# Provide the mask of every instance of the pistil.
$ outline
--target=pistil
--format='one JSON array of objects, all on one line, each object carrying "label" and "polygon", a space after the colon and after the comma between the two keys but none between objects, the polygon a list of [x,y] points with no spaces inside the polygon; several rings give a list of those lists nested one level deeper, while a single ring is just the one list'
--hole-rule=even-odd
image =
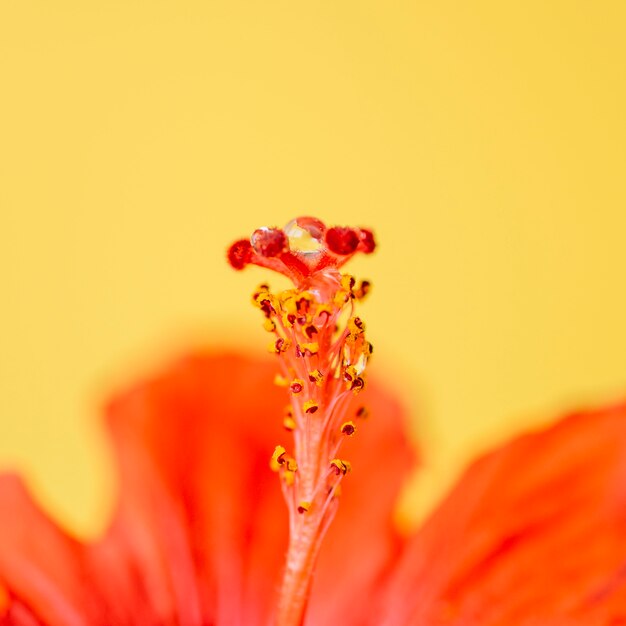
[{"label": "pistil", "polygon": [[290,400],[283,421],[286,430],[293,434],[293,453],[284,445],[277,445],[270,461],[271,468],[279,474],[282,490],[288,508],[290,535],[275,624],[279,626],[299,626],[303,623],[313,572],[322,541],[336,513],[342,480],[351,470],[350,462],[339,457],[343,440],[354,435],[357,429],[355,422],[367,414],[363,406],[349,415],[350,399],[365,387],[364,371],[373,348],[365,338],[365,323],[354,314],[355,301],[365,297],[370,286],[366,280],[357,285],[353,277],[338,270],[356,251],[371,253],[376,245],[370,230],[338,227],[328,228],[316,218],[293,219],[284,229],[262,228],[254,232],[250,240],[239,240],[229,249],[229,261],[238,270],[251,263],[277,271],[289,277],[294,282],[294,288],[275,294],[264,284],[253,294],[253,301],[265,317],[264,328],[273,336],[268,349],[278,357],[281,371],[275,382],[286,387]]}]

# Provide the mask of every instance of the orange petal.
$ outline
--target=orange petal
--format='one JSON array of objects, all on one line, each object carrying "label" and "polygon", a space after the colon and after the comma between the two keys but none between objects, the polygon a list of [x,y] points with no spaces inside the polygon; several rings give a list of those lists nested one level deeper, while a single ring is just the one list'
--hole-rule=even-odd
[{"label": "orange petal", "polygon": [[[0,580],[9,588],[3,592],[4,618],[7,624],[29,623],[33,611],[40,621],[49,626],[90,626],[101,623],[88,614],[85,608],[92,593],[85,585],[85,568],[84,549],[79,543],[61,531],[35,504],[19,479],[11,475],[2,475],[0,479]],[[8,599],[8,589],[18,599],[14,603]],[[28,611],[19,604],[31,607]]]},{"label": "orange petal", "polygon": [[[110,598],[124,598],[129,588],[129,572],[140,571],[143,585],[120,603],[131,606],[138,602],[159,608],[156,617],[176,616],[181,624],[192,624],[199,614],[206,623],[265,625],[275,600],[285,557],[288,515],[276,475],[269,470],[269,459],[277,443],[290,441],[280,422],[286,400],[284,390],[272,385],[276,363],[249,360],[235,355],[194,355],[176,364],[162,375],[133,389],[112,403],[109,414],[121,469],[121,503],[118,519],[101,551],[112,555],[111,546],[125,546],[118,557],[109,559]],[[398,546],[390,521],[391,508],[412,458],[401,431],[400,409],[394,400],[374,390],[370,395],[373,417],[359,429],[359,435],[344,448],[356,470],[347,479],[338,516],[330,532],[315,580],[311,623],[328,623],[327,618],[357,613],[353,597],[370,590]]]},{"label": "orange petal", "polygon": [[435,624],[498,626],[517,624],[599,625],[625,623],[626,617],[626,404],[609,409],[572,415],[544,432],[524,436],[476,462],[462,477],[458,485],[410,543],[385,595],[383,615],[376,616],[376,625]]},{"label": "orange petal", "polygon": [[[134,388],[110,404],[109,415],[120,468],[121,501],[117,519],[101,552],[111,555],[111,546],[122,546],[119,558],[110,558],[110,598],[124,597],[122,604],[144,603],[154,608],[157,620],[173,620],[182,626],[200,623],[243,623],[253,625],[265,622],[276,587],[286,544],[286,512],[279,485],[268,464],[274,446],[284,434],[280,425],[285,396],[272,383],[275,372],[271,362],[258,363],[235,355],[194,355],[180,361],[164,374]],[[127,584],[134,572],[140,572],[140,585],[135,582],[130,598]]]},{"label": "orange petal", "polygon": [[[94,626],[137,623],[165,626],[195,626],[199,623],[266,625],[276,596],[287,543],[287,512],[276,477],[267,464],[278,441],[289,441],[280,421],[285,403],[284,390],[272,386],[276,363],[253,361],[233,354],[190,356],[174,364],[170,369],[122,394],[109,405],[108,416],[119,466],[120,496],[115,518],[104,539],[87,549],[58,529],[32,502],[16,478],[0,479],[0,579],[9,589],[9,603],[0,619],[1,626],[29,626],[40,621],[48,626]],[[390,398],[373,390],[369,399],[373,416],[344,448],[355,469],[347,480],[339,512],[322,553],[312,604],[312,623],[325,623],[342,615],[354,622],[368,606],[352,601],[362,593],[370,593],[399,546],[391,525],[390,510],[412,458],[402,434],[399,406]]]}]

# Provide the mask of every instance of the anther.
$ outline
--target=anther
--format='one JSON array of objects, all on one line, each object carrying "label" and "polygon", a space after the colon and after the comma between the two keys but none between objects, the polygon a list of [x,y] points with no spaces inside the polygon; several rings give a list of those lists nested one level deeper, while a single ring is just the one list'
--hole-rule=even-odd
[{"label": "anther", "polygon": [[298,513],[302,514],[306,513],[310,510],[311,506],[311,503],[307,501],[301,501],[298,505],[297,509]]},{"label": "anther", "polygon": [[289,341],[279,337],[276,341],[271,343],[269,347],[269,351],[278,354],[285,352],[289,349],[290,345]]},{"label": "anther", "polygon": [[355,292],[355,296],[360,300],[364,299],[367,296],[371,289],[371,283],[366,280],[362,280],[358,288]]},{"label": "anther", "polygon": [[305,328],[305,332],[309,339],[313,339],[312,338],[314,334],[318,334],[318,330],[316,326],[312,325],[310,325]]},{"label": "anther", "polygon": [[336,458],[331,461],[330,463],[332,471],[337,475],[341,474],[345,475],[351,471],[351,465],[348,461]]},{"label": "anther", "polygon": [[276,310],[269,298],[261,296],[258,301],[258,305],[261,309],[267,318],[271,318],[271,315],[276,313]]},{"label": "anther", "polygon": [[304,343],[296,345],[296,357],[312,356],[318,353],[319,349],[319,344],[316,342],[309,343]]},{"label": "anther", "polygon": [[290,389],[292,393],[297,394],[301,392],[304,388],[304,381],[300,379],[296,379],[290,384]]},{"label": "anther", "polygon": [[291,406],[292,405],[288,405],[285,410],[285,414],[283,420],[283,426],[286,430],[291,431],[295,430],[297,425],[294,418],[293,414],[293,410]]},{"label": "anther", "polygon": [[357,378],[357,372],[355,367],[351,366],[347,367],[346,367],[343,373],[343,377],[346,382],[351,383]]},{"label": "anther", "polygon": [[322,372],[318,369],[316,369],[310,372],[309,373],[309,381],[316,384],[316,385],[321,386],[323,381],[324,376]]},{"label": "anther", "polygon": [[363,321],[358,317],[353,317],[348,320],[348,328],[350,333],[355,335],[362,334],[365,330],[365,325]]},{"label": "anther", "polygon": [[369,417],[369,411],[366,406],[361,406],[356,412],[356,417],[361,419],[365,419]]},{"label": "anther", "polygon": [[354,423],[351,421],[349,421],[342,424],[341,429],[342,434],[347,435],[345,436],[350,436],[354,435],[356,431],[356,427]]},{"label": "anther", "polygon": [[352,382],[350,386],[350,388],[355,394],[361,391],[365,386],[365,380],[361,377],[356,377]]},{"label": "anther", "polygon": [[285,462],[285,458],[286,450],[283,446],[277,445],[272,455],[270,462],[270,466],[273,471],[278,471]]},{"label": "anther", "polygon": [[312,400],[309,400],[303,404],[303,409],[305,413],[311,414],[315,413],[318,409],[319,407],[318,403],[314,400],[310,399]]}]

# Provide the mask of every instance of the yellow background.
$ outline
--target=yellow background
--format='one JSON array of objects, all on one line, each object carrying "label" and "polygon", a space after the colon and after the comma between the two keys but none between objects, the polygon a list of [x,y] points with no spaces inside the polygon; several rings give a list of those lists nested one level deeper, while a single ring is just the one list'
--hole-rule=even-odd
[{"label": "yellow background", "polygon": [[76,530],[94,533],[102,524],[112,496],[108,454],[97,419],[98,406],[113,388],[162,362],[191,341],[234,343],[261,354],[266,340],[248,297],[260,274],[231,272],[222,259],[226,244],[262,225],[281,225],[296,214],[315,214],[331,223],[372,225],[380,242],[379,254],[355,262],[354,272],[372,278],[375,288],[364,310],[379,367],[406,396],[429,468],[413,485],[404,508],[415,513],[433,502],[472,455],[567,408],[615,399],[624,393],[626,378],[626,191],[624,180],[626,161],[626,10],[623,1],[503,2],[239,1],[3,0],[0,7],[0,453],[1,465],[25,471],[42,499]]}]

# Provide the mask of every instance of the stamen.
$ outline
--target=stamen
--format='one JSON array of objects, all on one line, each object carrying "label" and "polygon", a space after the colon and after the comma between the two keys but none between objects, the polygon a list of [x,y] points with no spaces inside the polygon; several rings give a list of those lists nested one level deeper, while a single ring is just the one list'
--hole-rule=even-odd
[{"label": "stamen", "polygon": [[309,511],[311,507],[311,503],[307,501],[301,501],[298,506],[297,509],[298,513],[302,514],[305,513],[309,512]]},{"label": "stamen", "polygon": [[305,384],[303,380],[299,379],[295,379],[291,384],[290,387],[290,391],[295,394],[301,393],[303,389]]},{"label": "stamen", "polygon": [[355,424],[351,421],[349,421],[342,424],[341,429],[342,434],[343,434],[347,436],[353,436],[356,432],[356,428]]},{"label": "stamen", "polygon": [[277,445],[270,459],[271,469],[278,473],[290,516],[290,539],[276,622],[276,626],[301,626],[313,569],[322,539],[336,512],[343,480],[351,469],[350,463],[337,457],[342,441],[356,433],[357,425],[349,418],[364,419],[368,414],[363,406],[349,414],[351,398],[365,387],[365,370],[373,348],[365,338],[366,323],[354,312],[355,304],[369,293],[371,286],[368,281],[357,282],[353,276],[341,273],[342,266],[356,253],[372,253],[376,246],[372,232],[368,229],[337,226],[328,228],[317,218],[301,217],[290,221],[284,229],[263,227],[255,230],[249,240],[243,239],[233,243],[228,252],[229,263],[238,270],[251,263],[286,275],[293,283],[295,288],[272,294],[267,284],[260,285],[253,295],[252,301],[264,316],[263,326],[273,337],[268,350],[277,356],[282,371],[275,379],[276,384],[287,388],[291,403],[283,416],[283,428],[293,433],[294,457],[288,456],[284,446]]},{"label": "stamen", "polygon": [[282,445],[277,445],[272,455],[270,462],[270,466],[273,471],[279,471],[281,465],[285,464],[285,458],[286,450]]},{"label": "stamen", "polygon": [[330,464],[333,471],[336,475],[341,475],[339,474],[345,475],[351,471],[351,464],[347,461],[336,458],[332,460]]},{"label": "stamen", "polygon": [[310,372],[309,373],[309,381],[316,384],[316,385],[321,386],[323,383],[324,376],[322,372],[318,369],[316,369]]},{"label": "stamen", "polygon": [[356,412],[356,417],[362,419],[367,419],[369,416],[369,411],[366,406],[361,406]]},{"label": "stamen", "polygon": [[316,412],[318,410],[319,406],[317,402],[315,400],[311,399],[304,403],[303,408],[304,412],[307,413],[312,414]]}]

